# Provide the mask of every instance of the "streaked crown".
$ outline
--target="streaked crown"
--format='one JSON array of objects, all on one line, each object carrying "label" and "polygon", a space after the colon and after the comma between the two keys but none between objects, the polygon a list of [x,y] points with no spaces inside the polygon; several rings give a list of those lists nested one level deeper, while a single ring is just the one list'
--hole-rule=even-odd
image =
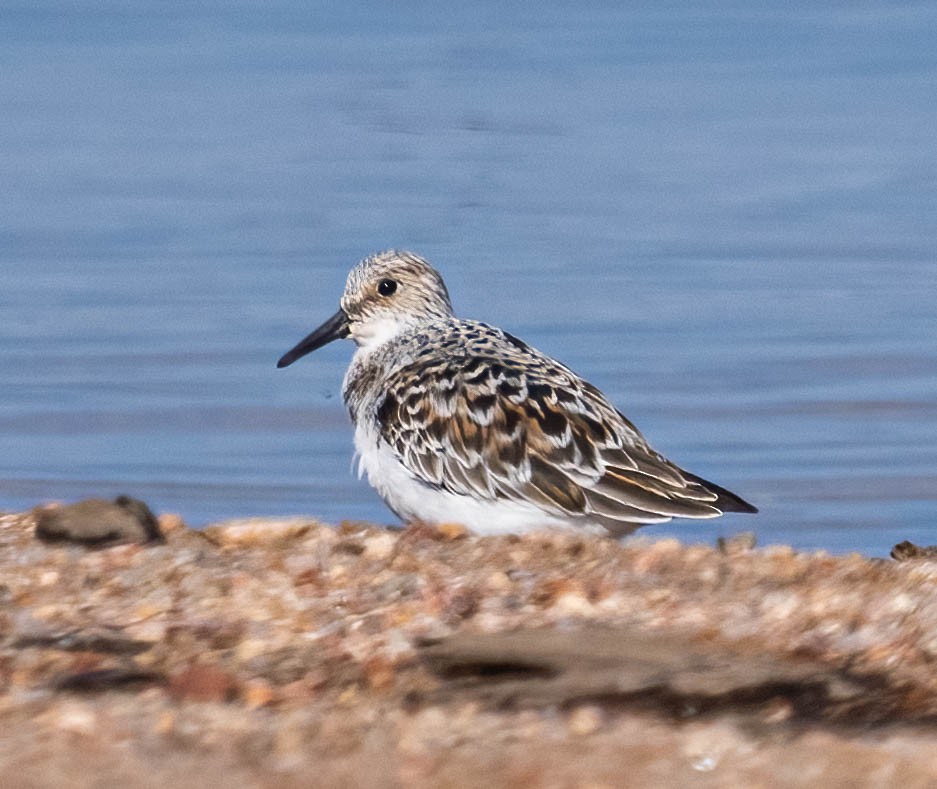
[{"label": "streaked crown", "polygon": [[359,346],[373,346],[381,344],[402,331],[433,320],[444,319],[453,315],[450,299],[442,277],[427,261],[416,255],[405,251],[390,250],[369,256],[357,264],[349,274],[340,305],[348,317],[350,335]]}]

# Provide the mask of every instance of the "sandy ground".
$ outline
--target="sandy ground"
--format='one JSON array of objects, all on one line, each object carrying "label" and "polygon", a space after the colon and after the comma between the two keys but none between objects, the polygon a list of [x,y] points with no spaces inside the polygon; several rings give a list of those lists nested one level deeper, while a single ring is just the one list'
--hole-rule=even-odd
[{"label": "sandy ground", "polygon": [[0,516],[0,787],[324,786],[535,787],[696,786],[936,786],[937,770],[937,561],[926,557],[900,561],[796,553],[787,547],[749,548],[744,539],[713,548],[648,539],[624,545],[607,539],[547,533],[478,539],[456,526],[390,531],[351,523],[336,528],[306,520],[230,522],[195,532],[170,515],[159,519],[166,542],[91,547],[36,539],[35,513]]}]

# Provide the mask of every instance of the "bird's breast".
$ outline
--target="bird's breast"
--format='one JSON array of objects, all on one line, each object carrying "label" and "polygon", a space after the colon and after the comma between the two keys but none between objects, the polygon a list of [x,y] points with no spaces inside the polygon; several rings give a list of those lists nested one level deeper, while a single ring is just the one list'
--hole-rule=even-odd
[{"label": "bird's breast", "polygon": [[368,415],[371,419],[386,390],[386,382],[392,368],[388,365],[387,360],[373,353],[362,353],[360,349],[355,355],[346,373],[343,384],[343,398],[353,423],[357,424]]}]

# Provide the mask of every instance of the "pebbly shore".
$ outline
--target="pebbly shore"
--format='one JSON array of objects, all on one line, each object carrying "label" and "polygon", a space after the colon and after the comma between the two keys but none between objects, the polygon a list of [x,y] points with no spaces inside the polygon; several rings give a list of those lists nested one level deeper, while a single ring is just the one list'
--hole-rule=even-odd
[{"label": "pebbly shore", "polygon": [[515,537],[474,537],[457,525],[390,530],[356,522],[332,526],[308,519],[250,519],[190,530],[177,516],[163,515],[127,538],[107,532],[75,542],[45,510],[0,516],[0,785],[7,787],[75,786],[480,786],[932,786],[937,779],[937,559],[908,545],[896,550],[898,560],[797,552],[786,546],[755,547],[745,536],[710,547],[644,537],[631,542],[547,532]]}]

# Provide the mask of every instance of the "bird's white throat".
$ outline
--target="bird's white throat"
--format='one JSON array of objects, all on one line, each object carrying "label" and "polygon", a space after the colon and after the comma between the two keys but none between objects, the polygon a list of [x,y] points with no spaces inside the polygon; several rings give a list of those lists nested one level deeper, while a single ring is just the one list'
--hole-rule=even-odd
[{"label": "bird's white throat", "polygon": [[388,342],[410,327],[409,323],[393,316],[387,315],[353,323],[351,327],[351,337],[361,350],[370,351]]}]

